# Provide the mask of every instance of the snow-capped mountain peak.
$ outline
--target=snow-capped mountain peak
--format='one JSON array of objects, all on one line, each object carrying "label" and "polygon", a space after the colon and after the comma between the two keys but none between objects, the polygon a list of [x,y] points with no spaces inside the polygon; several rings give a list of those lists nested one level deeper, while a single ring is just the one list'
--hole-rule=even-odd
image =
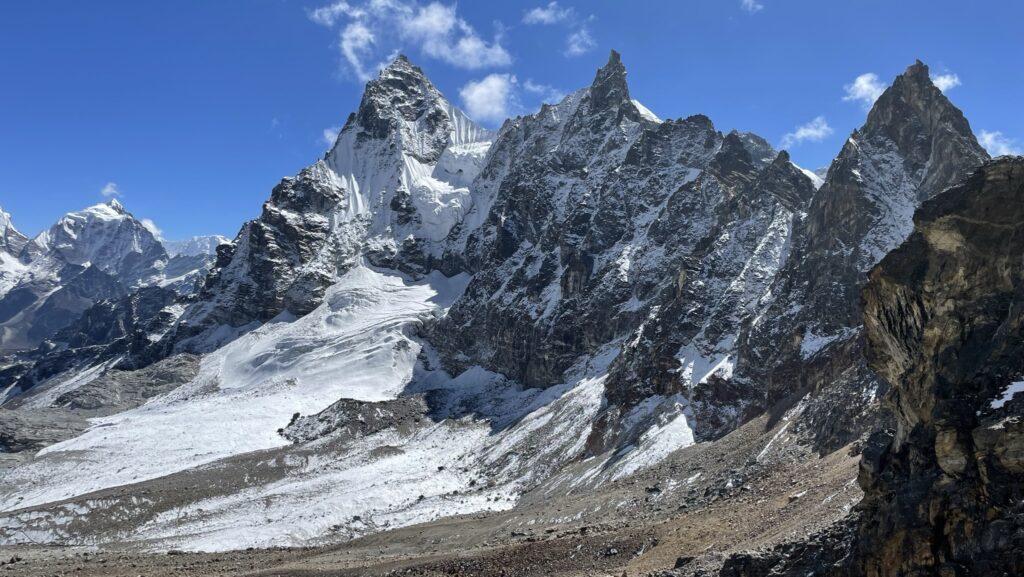
[{"label": "snow-capped mountain peak", "polygon": [[319,305],[330,285],[365,259],[371,264],[417,275],[429,273],[439,262],[448,233],[479,203],[468,187],[483,167],[493,136],[448,102],[417,66],[401,55],[366,85],[358,110],[350,116],[331,150],[321,160],[275,187],[259,218],[244,225],[235,242],[221,256],[204,289],[204,300],[186,310],[177,330],[167,337],[180,350],[208,350],[285,311],[305,315]]},{"label": "snow-capped mountain peak", "polygon": [[192,292],[211,264],[209,256],[172,259],[158,239],[116,199],[66,214],[50,227],[29,241],[23,242],[20,251],[3,256],[5,273],[0,282],[0,349],[31,349],[75,320],[85,311],[100,301],[120,298],[135,290],[150,286],[158,286],[183,294]]},{"label": "snow-capped mountain peak", "polygon": [[15,285],[25,269],[25,265],[20,259],[20,255],[25,245],[28,241],[27,237],[15,228],[9,213],[0,208],[0,299]]},{"label": "snow-capped mountain peak", "polygon": [[10,214],[6,212],[0,206],[0,250],[12,256],[17,256],[20,252],[27,241],[27,237],[18,230],[14,225]]},{"label": "snow-capped mountain peak", "polygon": [[161,244],[143,224],[132,216],[118,200],[114,199],[106,203],[97,204],[61,217],[55,224],[31,241],[35,245],[33,252],[59,259],[64,263],[81,266],[94,265],[106,273],[124,277],[129,285],[137,283],[150,274],[154,263],[167,257]]}]

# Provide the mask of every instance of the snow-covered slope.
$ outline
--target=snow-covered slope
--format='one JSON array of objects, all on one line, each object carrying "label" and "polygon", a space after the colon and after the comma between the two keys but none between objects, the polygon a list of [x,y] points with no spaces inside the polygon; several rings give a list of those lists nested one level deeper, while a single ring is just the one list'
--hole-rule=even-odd
[{"label": "snow-covered slope", "polygon": [[5,212],[0,207],[0,299],[14,286],[24,272],[25,266],[21,261],[19,257],[24,246],[28,239],[15,228],[9,213]]},{"label": "snow-covered slope", "polygon": [[[374,401],[393,398],[409,380],[419,347],[405,335],[436,307],[444,307],[461,292],[460,278],[448,280],[438,274],[421,283],[412,283],[395,276],[387,276],[360,266],[352,269],[329,290],[324,303],[313,312],[292,323],[290,317],[269,323],[204,358],[198,377],[172,393],[141,408],[97,421],[93,429],[80,437],[44,450],[38,462],[4,479],[17,484],[19,478],[32,478],[35,469],[56,481],[38,485],[35,492],[20,491],[4,502],[3,508],[40,503],[164,475],[240,453],[285,445],[289,442],[275,431],[287,425],[292,413],[314,414],[340,398]],[[110,468],[109,462],[130,462],[132,467]],[[67,475],[60,474],[52,464],[66,463]],[[65,454],[76,454],[86,458],[64,459]]]},{"label": "snow-covered slope", "polygon": [[244,225],[230,249],[222,254],[198,302],[187,309],[178,328],[169,335],[165,346],[174,350],[207,351],[285,311],[301,316],[319,306],[328,287],[364,257],[374,264],[418,275],[429,272],[442,251],[441,243],[475,202],[468,185],[477,174],[489,147],[491,136],[445,100],[424,74],[401,56],[368,83],[358,111],[351,116],[325,158],[277,185],[259,218]]},{"label": "snow-covered slope", "polygon": [[[477,369],[453,379],[438,367],[435,354],[413,336],[417,327],[439,315],[460,295],[469,277],[464,274],[448,278],[434,271],[418,280],[357,265],[329,289],[322,304],[300,319],[280,318],[246,334],[204,358],[198,375],[185,385],[134,410],[96,420],[83,436],[46,448],[33,461],[4,475],[0,490],[0,536],[6,542],[62,540],[82,544],[93,542],[101,530],[80,528],[116,510],[121,519],[114,539],[209,550],[316,542],[331,534],[352,536],[450,515],[512,507],[522,492],[534,488],[560,465],[582,456],[586,434],[601,404],[601,380],[608,360],[596,359],[580,365],[570,382],[548,390],[525,389],[500,375]],[[129,490],[130,498],[82,496],[97,491],[177,474],[210,477],[189,499],[146,497]],[[287,432],[305,417],[324,424],[343,402],[355,409],[359,424],[384,417],[382,425],[359,434],[320,426],[306,442],[291,446]],[[21,509],[71,499],[74,515],[19,513]],[[608,478],[626,464],[602,471],[603,460],[592,462],[595,478]],[[660,450],[685,446],[685,438],[668,445],[663,437]]]}]

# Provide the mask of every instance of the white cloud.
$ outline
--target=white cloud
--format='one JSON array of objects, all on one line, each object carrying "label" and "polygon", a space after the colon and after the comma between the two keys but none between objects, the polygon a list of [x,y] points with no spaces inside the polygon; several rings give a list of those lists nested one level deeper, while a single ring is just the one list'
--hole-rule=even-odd
[{"label": "white cloud", "polygon": [[818,116],[806,124],[799,126],[792,132],[785,134],[782,139],[781,144],[781,148],[788,148],[799,145],[806,141],[814,142],[818,142],[822,140],[833,133],[833,129],[828,124],[824,116]]},{"label": "white cloud", "polygon": [[334,126],[327,128],[322,131],[322,142],[328,146],[329,148],[333,147],[339,135],[341,128],[340,126]]},{"label": "white cloud", "polygon": [[318,8],[309,14],[310,19],[319,24],[329,27],[333,26],[342,16],[354,16],[354,9],[346,2],[340,1],[327,6]]},{"label": "white cloud", "polygon": [[523,22],[527,24],[536,24],[551,25],[568,19],[573,16],[573,8],[561,8],[555,0],[544,6],[539,6],[527,11],[523,18]]},{"label": "white cloud", "polygon": [[121,197],[123,196],[119,189],[118,185],[114,182],[107,182],[101,190],[100,194],[105,197]]},{"label": "white cloud", "polygon": [[743,10],[751,14],[754,14],[764,9],[764,5],[755,0],[741,0],[741,6]]},{"label": "white cloud", "polygon": [[374,42],[374,36],[370,29],[360,22],[352,22],[343,29],[340,35],[340,49],[344,58],[348,63],[356,77],[364,81],[371,78],[372,74],[366,70],[363,60],[370,50]]},{"label": "white cloud", "polygon": [[1020,155],[1024,152],[1018,147],[1016,139],[1008,138],[1000,131],[993,131],[981,130],[978,136],[979,142],[993,157],[1005,155]]},{"label": "white cloud", "polygon": [[565,54],[568,56],[578,56],[587,53],[595,48],[597,44],[589,30],[586,26],[583,26],[570,35],[567,39]]},{"label": "white cloud", "polygon": [[511,62],[511,56],[501,43],[500,33],[490,41],[481,38],[474,28],[458,15],[455,4],[446,5],[436,1],[421,5],[417,0],[363,0],[359,3],[341,1],[317,9],[309,13],[309,19],[331,29],[339,27],[339,48],[347,69],[359,80],[366,81],[403,49],[415,48],[428,57],[440,60],[456,67],[473,70],[489,67],[508,66]]},{"label": "white cloud", "polygon": [[847,95],[842,99],[845,101],[860,101],[865,108],[870,108],[886,89],[886,85],[881,82],[876,73],[866,73],[857,77],[853,83],[843,87]]},{"label": "white cloud", "polygon": [[591,15],[585,18],[579,18],[573,8],[560,6],[557,1],[552,1],[545,5],[536,7],[526,12],[522,21],[527,24],[551,25],[561,24],[570,32],[566,39],[564,54],[567,57],[574,57],[582,55],[596,48],[597,43],[588,25],[595,17]]},{"label": "white cloud", "polygon": [[155,222],[148,218],[143,218],[140,222],[144,228],[145,228],[155,237],[160,240],[163,240],[163,235],[162,231],[155,223]]},{"label": "white cloud", "polygon": [[528,78],[521,86],[527,92],[539,96],[542,102],[551,104],[559,102],[565,97],[565,93],[549,85],[545,85],[537,83]]},{"label": "white cloud", "polygon": [[962,84],[957,74],[953,73],[947,73],[941,75],[935,76],[931,78],[932,81],[943,93]]},{"label": "white cloud", "polygon": [[509,74],[491,74],[480,80],[468,82],[460,91],[460,95],[464,108],[469,116],[479,122],[491,122],[496,123],[508,117],[510,111],[514,105],[514,93],[513,89],[516,83],[516,77]]}]

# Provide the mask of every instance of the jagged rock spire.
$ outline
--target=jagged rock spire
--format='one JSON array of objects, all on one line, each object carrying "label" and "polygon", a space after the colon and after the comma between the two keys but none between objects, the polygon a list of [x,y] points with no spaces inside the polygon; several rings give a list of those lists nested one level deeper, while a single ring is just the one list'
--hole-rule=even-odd
[{"label": "jagged rock spire", "polygon": [[361,128],[375,138],[385,138],[389,136],[399,120],[413,121],[424,119],[431,125],[447,122],[446,101],[420,68],[411,63],[405,55],[399,55],[394,61],[382,70],[377,78],[369,81],[366,86],[357,112],[349,121],[348,130],[353,121],[357,122]]},{"label": "jagged rock spire", "polygon": [[605,108],[617,105],[630,100],[630,96],[626,78],[626,70],[617,51],[611,50],[608,61],[603,67],[598,70],[590,89],[593,104],[595,108]]},{"label": "jagged rock spire", "polygon": [[863,127],[858,131],[857,136],[872,138],[882,137],[894,143],[911,172],[923,172],[923,178],[919,185],[920,199],[924,199],[951,185],[968,170],[978,165],[989,157],[985,150],[981,147],[964,115],[932,82],[927,65],[918,60],[895,79],[891,86],[881,95],[872,108]]},{"label": "jagged rock spire", "polygon": [[885,90],[873,106],[861,131],[867,134],[882,132],[899,144],[906,144],[910,131],[922,130],[933,132],[938,129],[943,122],[948,122],[953,131],[961,135],[972,136],[969,124],[964,116],[934,84],[930,78],[928,66],[918,60],[895,79],[891,86]]}]

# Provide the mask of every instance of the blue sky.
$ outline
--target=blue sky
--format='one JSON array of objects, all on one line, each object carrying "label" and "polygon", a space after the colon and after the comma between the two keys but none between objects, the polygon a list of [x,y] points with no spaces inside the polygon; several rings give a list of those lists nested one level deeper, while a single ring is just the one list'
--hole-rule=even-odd
[{"label": "blue sky", "polygon": [[812,169],[830,162],[851,130],[863,123],[869,98],[918,57],[948,84],[947,93],[994,150],[1024,149],[1023,76],[1024,46],[1019,30],[1024,4],[1016,0],[963,2],[948,0],[731,0],[500,2],[483,1],[365,0],[239,0],[156,2],[51,0],[0,3],[0,203],[25,233],[36,234],[66,212],[105,200],[114,191],[137,217],[153,219],[168,239],[215,232],[233,237],[243,221],[254,217],[278,180],[313,162],[325,151],[324,133],[341,125],[358,103],[364,78],[396,51],[403,51],[426,72],[449,98],[492,127],[502,115],[532,112],[542,101],[587,85],[612,48],[621,51],[634,97],[663,118],[706,113],[720,130],[737,129],[759,133],[775,144],[788,143],[796,162]]}]

